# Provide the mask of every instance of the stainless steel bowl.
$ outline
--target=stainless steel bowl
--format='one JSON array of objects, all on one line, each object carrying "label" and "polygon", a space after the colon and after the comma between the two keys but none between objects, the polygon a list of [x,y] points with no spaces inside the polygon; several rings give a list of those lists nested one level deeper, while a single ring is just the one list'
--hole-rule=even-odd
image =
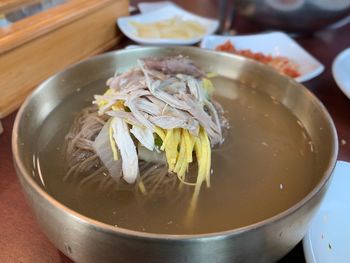
[{"label": "stainless steel bowl", "polygon": [[269,29],[277,29],[295,32],[312,32],[327,27],[343,18],[350,15],[350,0],[270,0],[234,0],[235,6],[238,12],[262,26]]},{"label": "stainless steel bowl", "polygon": [[[318,99],[305,88],[293,80],[283,76],[268,67],[253,61],[233,55],[189,47],[159,48],[154,47],[114,52],[95,57],[78,64],[58,74],[41,84],[22,106],[16,118],[13,133],[12,144],[14,161],[18,176],[40,226],[43,231],[55,246],[74,261],[86,263],[93,262],[223,262],[273,262],[285,255],[303,238],[311,218],[317,209],[330,181],[332,171],[335,165],[338,149],[336,131],[329,115]],[[132,66],[138,57],[171,55],[180,53],[189,56],[205,69],[214,70],[219,74],[262,89],[288,107],[301,120],[311,137],[317,149],[320,162],[318,183],[301,201],[278,215],[252,225],[224,232],[196,235],[173,235],[151,234],[113,227],[86,217],[68,208],[54,199],[41,187],[38,178],[32,177],[34,146],[31,139],[37,136],[38,130],[51,111],[78,88],[83,88],[88,84],[98,80],[106,80],[117,68],[122,69]]]}]

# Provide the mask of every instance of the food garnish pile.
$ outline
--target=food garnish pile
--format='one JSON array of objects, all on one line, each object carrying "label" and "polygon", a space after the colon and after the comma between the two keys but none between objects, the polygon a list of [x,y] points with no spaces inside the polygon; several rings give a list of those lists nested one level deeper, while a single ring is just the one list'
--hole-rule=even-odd
[{"label": "food garnish pile", "polygon": [[262,53],[258,52],[253,52],[248,49],[240,50],[236,49],[234,45],[228,40],[224,43],[216,47],[216,51],[223,51],[228,52],[246,57],[252,59],[256,60],[272,67],[281,73],[290,77],[295,78],[300,76],[299,67],[296,63],[292,61],[288,58],[282,56],[278,56],[266,55]]},{"label": "food garnish pile", "polygon": [[[158,163],[166,162],[170,174],[176,175],[181,182],[195,187],[193,199],[196,200],[201,186],[204,181],[209,188],[211,169],[211,151],[212,147],[223,142],[222,128],[225,124],[220,105],[212,100],[212,95],[214,88],[207,74],[197,67],[191,59],[180,56],[159,58],[154,57],[139,59],[136,66],[107,80],[108,90],[102,95],[95,95],[93,103],[98,106],[98,115],[107,117],[107,121],[96,138],[94,144],[95,151],[112,176],[116,174],[130,184],[134,183],[139,175],[139,160]],[[194,162],[198,167],[198,172],[196,177],[193,181],[186,177],[189,167]],[[117,174],[118,168],[123,172]]]}]

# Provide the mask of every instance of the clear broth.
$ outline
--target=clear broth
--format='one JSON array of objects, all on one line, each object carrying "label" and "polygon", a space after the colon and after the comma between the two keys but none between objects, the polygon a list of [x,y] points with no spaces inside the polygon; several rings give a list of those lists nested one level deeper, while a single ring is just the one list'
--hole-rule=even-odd
[{"label": "clear broth", "polygon": [[40,135],[33,141],[36,147],[36,173],[40,172],[45,190],[64,205],[86,216],[117,227],[154,233],[173,234],[196,234],[222,231],[246,226],[271,217],[287,209],[298,202],[312,189],[317,179],[316,158],[315,151],[309,136],[299,120],[284,106],[265,93],[223,77],[214,78],[216,88],[215,98],[226,111],[225,115],[231,126],[226,132],[225,142],[212,152],[212,165],[211,188],[202,187],[193,219],[189,223],[187,214],[191,198],[190,194],[184,194],[179,201],[172,200],[172,196],[176,196],[178,188],[164,197],[150,198],[141,198],[131,191],[102,191],[94,184],[80,187],[62,179],[68,168],[65,162],[63,148],[64,138],[71,126],[75,116],[81,109],[91,104],[92,94],[101,93],[104,86],[103,81],[93,83],[81,89],[61,103],[46,119],[40,130]]}]

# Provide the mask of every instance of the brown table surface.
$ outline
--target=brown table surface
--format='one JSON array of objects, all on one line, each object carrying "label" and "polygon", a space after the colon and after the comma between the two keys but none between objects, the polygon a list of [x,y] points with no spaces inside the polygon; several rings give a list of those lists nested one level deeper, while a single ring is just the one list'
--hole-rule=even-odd
[{"label": "brown table surface", "polygon": [[[5,131],[0,137],[0,256],[0,262],[5,263],[12,262],[41,263],[72,262],[55,248],[41,232],[29,207],[24,197],[12,163],[11,144],[11,133],[15,117],[14,113],[2,120]],[[340,141],[347,142],[346,144],[340,143],[338,160],[350,161],[350,100],[343,94],[334,81],[331,70],[332,62],[337,54],[350,45],[350,24],[336,30],[319,32],[311,36],[302,36],[296,37],[296,41],[321,62],[325,67],[325,71],[319,76],[303,84],[309,89],[322,101],[330,113],[335,123]],[[190,11],[203,15],[213,17],[217,16],[217,9],[218,1],[212,0],[177,0],[176,3]],[[239,34],[256,33],[261,31],[257,26],[237,16],[235,28]],[[300,244],[279,262],[305,262],[301,244]],[[125,39],[117,48],[121,48],[131,42]],[[141,1],[131,1],[133,5]]]}]

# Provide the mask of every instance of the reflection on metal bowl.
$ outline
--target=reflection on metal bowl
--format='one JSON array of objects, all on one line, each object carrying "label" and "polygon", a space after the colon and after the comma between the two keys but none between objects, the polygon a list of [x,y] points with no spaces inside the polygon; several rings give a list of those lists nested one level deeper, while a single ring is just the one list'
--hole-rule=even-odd
[{"label": "reflection on metal bowl", "polygon": [[350,15],[350,0],[235,0],[235,6],[238,12],[243,15],[262,26],[271,29],[279,29],[294,32],[311,32],[319,30],[331,25]]},{"label": "reflection on metal bowl", "polygon": [[[45,82],[28,98],[19,111],[14,125],[12,145],[15,166],[20,181],[41,228],[55,246],[74,261],[87,263],[92,262],[198,262],[206,263],[215,262],[274,262],[288,253],[303,237],[310,221],[327,189],[336,160],[338,147],[335,127],[329,115],[318,99],[311,94],[305,87],[290,79],[259,63],[230,54],[216,52],[190,47],[158,48],[153,47],[119,51],[101,55],[80,63],[56,75]],[[315,184],[301,200],[282,212],[265,220],[239,228],[225,231],[203,234],[181,235],[157,234],[130,230],[110,225],[94,220],[76,212],[56,200],[40,186],[40,181],[32,176],[34,147],[32,142],[46,118],[62,101],[77,90],[98,80],[104,80],[114,73],[116,68],[130,68],[138,58],[148,56],[165,56],[179,53],[190,57],[204,69],[214,71],[219,74],[262,90],[287,107],[303,124],[310,136],[317,150],[318,166]]]}]

